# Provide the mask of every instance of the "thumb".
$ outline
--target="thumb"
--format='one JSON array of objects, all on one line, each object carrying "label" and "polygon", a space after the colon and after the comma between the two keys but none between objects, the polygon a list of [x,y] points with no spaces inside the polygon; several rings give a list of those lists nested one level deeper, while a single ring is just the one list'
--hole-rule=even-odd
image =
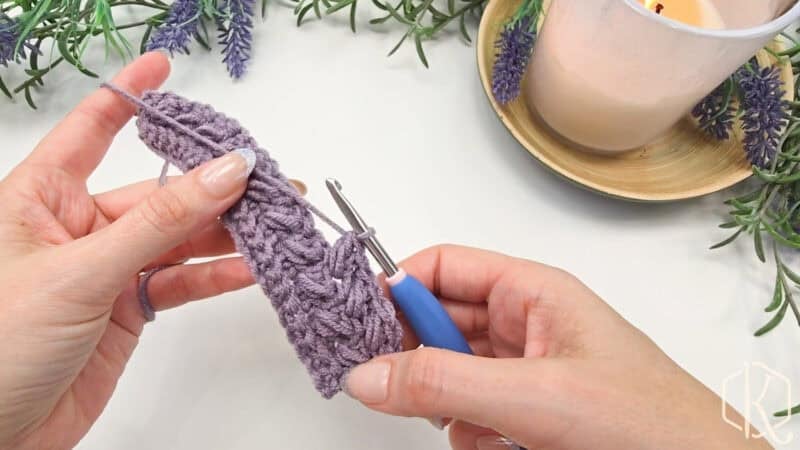
[{"label": "thumb", "polygon": [[95,279],[106,281],[118,286],[160,255],[190,238],[192,234],[203,228],[218,217],[240,198],[246,187],[248,178],[256,163],[256,155],[251,149],[237,149],[223,156],[207,162],[180,177],[175,181],[153,192],[109,226],[80,240],[74,242],[84,257],[80,259],[93,266]]},{"label": "thumb", "polygon": [[378,357],[351,370],[346,379],[344,389],[346,393],[372,409],[393,415],[423,417],[450,417],[503,431],[515,428],[514,422],[530,414],[530,398],[535,399],[542,381],[539,375],[539,368],[547,361],[534,359],[500,359],[480,357],[432,348],[422,348],[417,350]]}]

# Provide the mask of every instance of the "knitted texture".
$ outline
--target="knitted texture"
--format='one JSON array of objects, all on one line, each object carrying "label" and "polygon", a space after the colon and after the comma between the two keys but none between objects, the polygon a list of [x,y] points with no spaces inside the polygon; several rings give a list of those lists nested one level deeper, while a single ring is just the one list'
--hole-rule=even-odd
[{"label": "knitted texture", "polygon": [[246,147],[256,151],[257,161],[244,195],[221,219],[231,234],[237,249],[244,257],[255,278],[271,301],[291,343],[310,374],[317,390],[328,399],[340,391],[344,377],[349,369],[378,355],[399,351],[402,331],[391,302],[384,297],[369,266],[362,243],[353,232],[346,232],[331,246],[315,227],[311,210],[326,221],[330,221],[300,196],[280,171],[277,164],[236,121],[218,113],[209,106],[193,102],[171,93],[148,91],[140,98],[137,124],[140,138],[150,149],[185,172],[230,150]]}]

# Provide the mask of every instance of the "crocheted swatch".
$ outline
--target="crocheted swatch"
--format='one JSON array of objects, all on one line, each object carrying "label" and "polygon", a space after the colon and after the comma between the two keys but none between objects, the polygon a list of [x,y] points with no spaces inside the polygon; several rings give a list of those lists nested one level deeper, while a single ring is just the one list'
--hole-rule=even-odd
[{"label": "crocheted swatch", "polygon": [[312,211],[326,221],[330,221],[299,195],[279,169],[278,165],[236,121],[217,112],[210,106],[193,102],[171,93],[148,91],[138,100],[112,86],[106,86],[139,105],[137,124],[141,140],[154,152],[183,171],[190,170],[206,161],[238,148],[246,147],[256,151],[257,161],[243,197],[223,216],[222,221],[233,237],[237,250],[243,255],[255,278],[271,301],[289,340],[310,374],[317,390],[327,399],[339,392],[344,378],[349,369],[378,355],[399,351],[402,331],[393,306],[384,296],[369,265],[362,242],[351,232],[346,232],[331,246],[315,227]]}]

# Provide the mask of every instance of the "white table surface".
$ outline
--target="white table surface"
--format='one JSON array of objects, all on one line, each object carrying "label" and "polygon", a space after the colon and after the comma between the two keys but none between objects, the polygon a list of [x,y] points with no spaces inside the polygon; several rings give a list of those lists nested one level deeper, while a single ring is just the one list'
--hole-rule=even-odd
[{"label": "white table surface", "polygon": [[[166,87],[237,117],[282,165],[285,174],[307,181],[310,201],[336,215],[322,180],[336,175],[397,259],[433,244],[447,242],[487,248],[560,266],[576,274],[697,378],[719,393],[724,379],[748,362],[762,361],[800,384],[800,365],[796,362],[800,331],[790,314],[777,331],[757,340],[751,333],[769,318],[761,311],[769,301],[773,269],[757,262],[747,241],[712,253],[706,248],[727,235],[715,227],[724,217],[727,192],[692,201],[658,205],[636,204],[604,198],[569,184],[538,164],[503,128],[485,98],[477,74],[474,48],[463,45],[455,36],[428,44],[431,70],[421,67],[410,45],[391,58],[384,57],[402,31],[374,31],[363,25],[355,38],[338,16],[297,29],[287,7],[274,5],[265,23],[257,23],[253,63],[245,80],[230,82],[217,54],[195,49],[191,57],[178,57]],[[147,327],[107,409],[78,448],[85,449],[439,449],[448,448],[446,436],[421,420],[382,416],[341,395],[327,402],[315,392],[302,365],[297,361],[268,301],[256,287],[162,313]],[[39,96],[40,111],[32,112],[20,97],[18,104],[0,103],[3,142],[0,175],[8,172],[71,107],[98,83],[70,70],[61,70],[48,81],[47,96]],[[131,123],[121,133],[89,184],[94,193],[157,175],[161,164],[137,139]],[[795,432],[795,443],[782,448],[800,448],[800,418],[778,433]],[[771,411],[782,407],[780,392],[763,402]],[[120,68],[113,58],[103,69],[108,76]],[[743,397],[729,399],[740,408]]]}]

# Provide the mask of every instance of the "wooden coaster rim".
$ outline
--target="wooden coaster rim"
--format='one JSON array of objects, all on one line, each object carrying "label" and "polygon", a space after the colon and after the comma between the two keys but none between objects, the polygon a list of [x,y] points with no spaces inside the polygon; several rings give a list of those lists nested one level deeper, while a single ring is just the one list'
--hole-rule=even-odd
[{"label": "wooden coaster rim", "polygon": [[[524,99],[520,98],[505,106],[498,105],[491,92],[491,75],[496,51],[494,47],[502,26],[518,6],[520,0],[491,0],[486,7],[480,23],[476,45],[479,75],[487,98],[501,121],[511,134],[532,156],[564,178],[590,190],[617,198],[642,202],[662,202],[689,199],[706,195],[725,189],[750,177],[753,173],[741,145],[742,132],[736,131],[730,140],[719,142],[705,135],[688,118],[680,122],[662,138],[641,148],[614,157],[589,153],[573,148],[553,135],[545,126],[533,118]],[[794,98],[794,80],[791,64],[781,63],[766,50],[761,50],[757,56],[759,63],[781,64],[781,75],[789,101]],[[785,48],[784,42],[777,38],[769,46],[773,51]]]}]

